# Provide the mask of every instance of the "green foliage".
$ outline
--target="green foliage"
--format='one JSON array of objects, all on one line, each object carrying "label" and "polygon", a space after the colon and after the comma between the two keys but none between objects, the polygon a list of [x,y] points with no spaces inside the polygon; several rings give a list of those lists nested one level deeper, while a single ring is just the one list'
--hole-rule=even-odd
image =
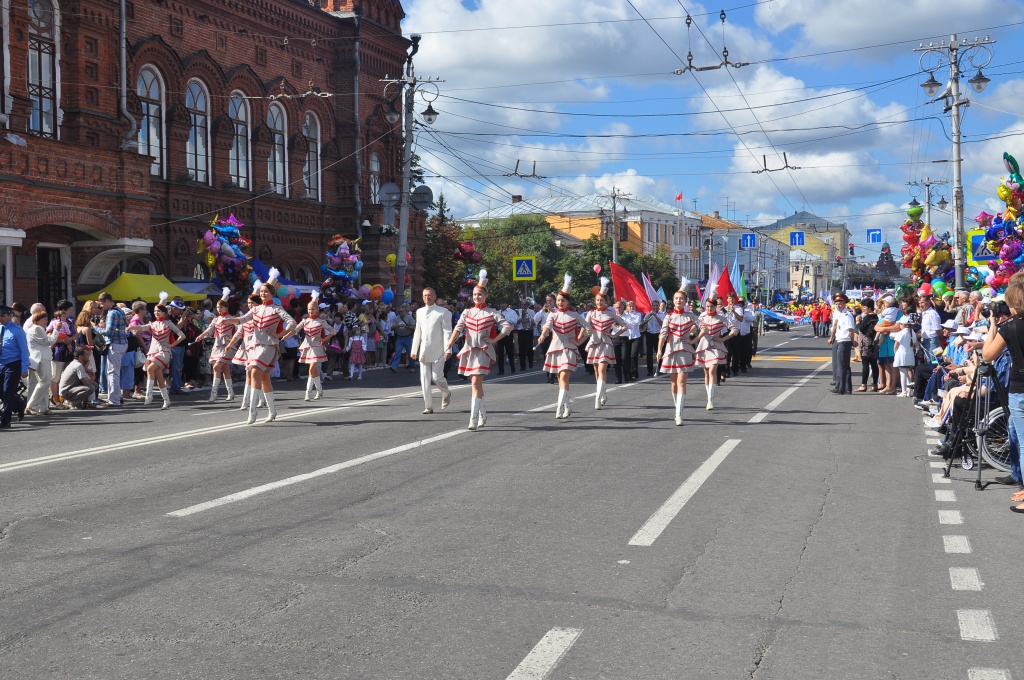
[{"label": "green foliage", "polygon": [[430,217],[427,223],[427,240],[424,252],[424,285],[435,289],[440,298],[455,299],[462,286],[466,268],[465,263],[452,257],[461,239],[460,229],[453,220],[442,192],[436,202],[436,214]]},{"label": "green foliage", "polygon": [[531,215],[515,215],[505,219],[483,222],[478,229],[466,229],[464,237],[473,241],[478,251],[483,254],[484,260],[480,266],[488,270],[490,283],[488,284],[489,298],[496,303],[503,301],[515,302],[523,296],[523,282],[512,281],[513,258],[519,256],[534,256],[537,260],[537,282],[526,282],[526,288],[531,291],[546,291],[552,289],[555,278],[562,279],[558,264],[562,257],[562,250],[554,244],[554,233],[543,216]]}]

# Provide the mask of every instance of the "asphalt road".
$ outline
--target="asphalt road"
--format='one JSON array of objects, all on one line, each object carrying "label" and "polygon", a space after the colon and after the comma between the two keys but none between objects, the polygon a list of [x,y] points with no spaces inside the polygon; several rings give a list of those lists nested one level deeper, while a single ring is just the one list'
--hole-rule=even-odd
[{"label": "asphalt road", "polygon": [[685,427],[676,427],[666,377],[613,387],[605,410],[593,411],[593,381],[580,370],[572,387],[574,414],[566,421],[552,417],[556,393],[536,372],[487,381],[488,426],[468,432],[468,388],[456,379],[452,408],[425,417],[414,374],[375,372],[360,383],[328,382],[324,401],[305,404],[300,386],[278,391],[279,422],[248,427],[236,406],[179,397],[168,412],[135,404],[120,410],[65,413],[0,435],[0,677],[13,678],[577,678],[997,678],[1024,677],[1024,636],[1013,622],[1020,607],[1020,517],[1010,513],[1007,486],[974,491],[972,474],[954,470],[953,480],[936,479],[921,419],[909,400],[868,394],[832,396],[826,344],[795,331],[767,335],[753,370],[719,389],[714,412],[706,412],[699,374],[692,374]]}]

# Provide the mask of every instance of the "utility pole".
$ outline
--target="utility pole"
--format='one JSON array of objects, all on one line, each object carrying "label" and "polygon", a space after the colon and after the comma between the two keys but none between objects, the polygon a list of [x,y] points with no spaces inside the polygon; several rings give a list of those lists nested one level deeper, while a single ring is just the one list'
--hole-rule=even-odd
[{"label": "utility pole", "polygon": [[602,197],[611,199],[612,203],[612,262],[618,264],[618,253],[619,227],[617,213],[617,199],[632,196],[628,193],[620,192],[614,185],[611,193],[606,195],[599,195]]}]

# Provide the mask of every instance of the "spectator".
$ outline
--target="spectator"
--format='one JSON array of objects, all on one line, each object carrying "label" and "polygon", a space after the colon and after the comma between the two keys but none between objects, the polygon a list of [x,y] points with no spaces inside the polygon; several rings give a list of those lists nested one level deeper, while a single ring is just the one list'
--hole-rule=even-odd
[{"label": "spectator", "polygon": [[[389,368],[396,373],[402,354],[410,351],[412,339],[415,328],[415,317],[410,313],[407,305],[401,305],[392,324],[392,329],[395,335],[395,353]],[[416,370],[416,362],[410,358],[408,364],[409,371]]]},{"label": "spectator", "polygon": [[30,362],[30,377],[34,376],[35,380],[29,380],[30,388],[26,412],[38,415],[49,415],[51,412],[49,408],[49,398],[52,364],[52,348],[59,338],[59,329],[55,328],[48,334],[48,315],[45,310],[34,313],[27,334]]},{"label": "spectator", "polygon": [[65,298],[58,302],[54,316],[46,330],[48,334],[57,331],[58,339],[52,350],[51,381],[51,403],[60,409],[59,394],[59,380],[65,366],[72,360],[75,343],[73,304]]},{"label": "spectator", "polygon": [[106,359],[107,405],[114,407],[122,407],[121,375],[122,361],[127,349],[128,340],[127,333],[127,320],[121,308],[116,306],[110,293],[104,292],[99,295],[98,301],[106,314],[104,325],[94,327],[94,331],[105,337],[107,346]]},{"label": "spectator", "polygon": [[[0,428],[7,429],[11,428],[11,420],[16,407],[19,385],[22,379],[27,378],[30,364],[29,351],[25,331],[14,319],[14,309],[5,305],[0,305],[0,396],[3,400],[3,407],[0,413]],[[19,422],[25,413],[19,409]]]},{"label": "spectator", "polygon": [[77,347],[74,352],[74,360],[67,365],[61,375],[59,383],[59,394],[71,408],[83,409],[91,406],[91,399],[94,389],[94,379],[85,362],[89,361],[91,352],[84,347]]}]

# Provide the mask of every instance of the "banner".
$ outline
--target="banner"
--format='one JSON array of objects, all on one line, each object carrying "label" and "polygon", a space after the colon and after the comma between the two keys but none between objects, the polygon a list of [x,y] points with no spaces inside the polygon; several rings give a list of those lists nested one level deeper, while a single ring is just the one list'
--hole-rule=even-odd
[{"label": "banner", "polygon": [[616,299],[634,302],[638,311],[645,313],[651,311],[651,305],[644,288],[626,268],[614,263],[609,263]]},{"label": "banner", "polygon": [[642,272],[642,280],[647,297],[650,302],[653,309],[658,309],[661,299],[657,292],[654,288],[646,274]]}]

